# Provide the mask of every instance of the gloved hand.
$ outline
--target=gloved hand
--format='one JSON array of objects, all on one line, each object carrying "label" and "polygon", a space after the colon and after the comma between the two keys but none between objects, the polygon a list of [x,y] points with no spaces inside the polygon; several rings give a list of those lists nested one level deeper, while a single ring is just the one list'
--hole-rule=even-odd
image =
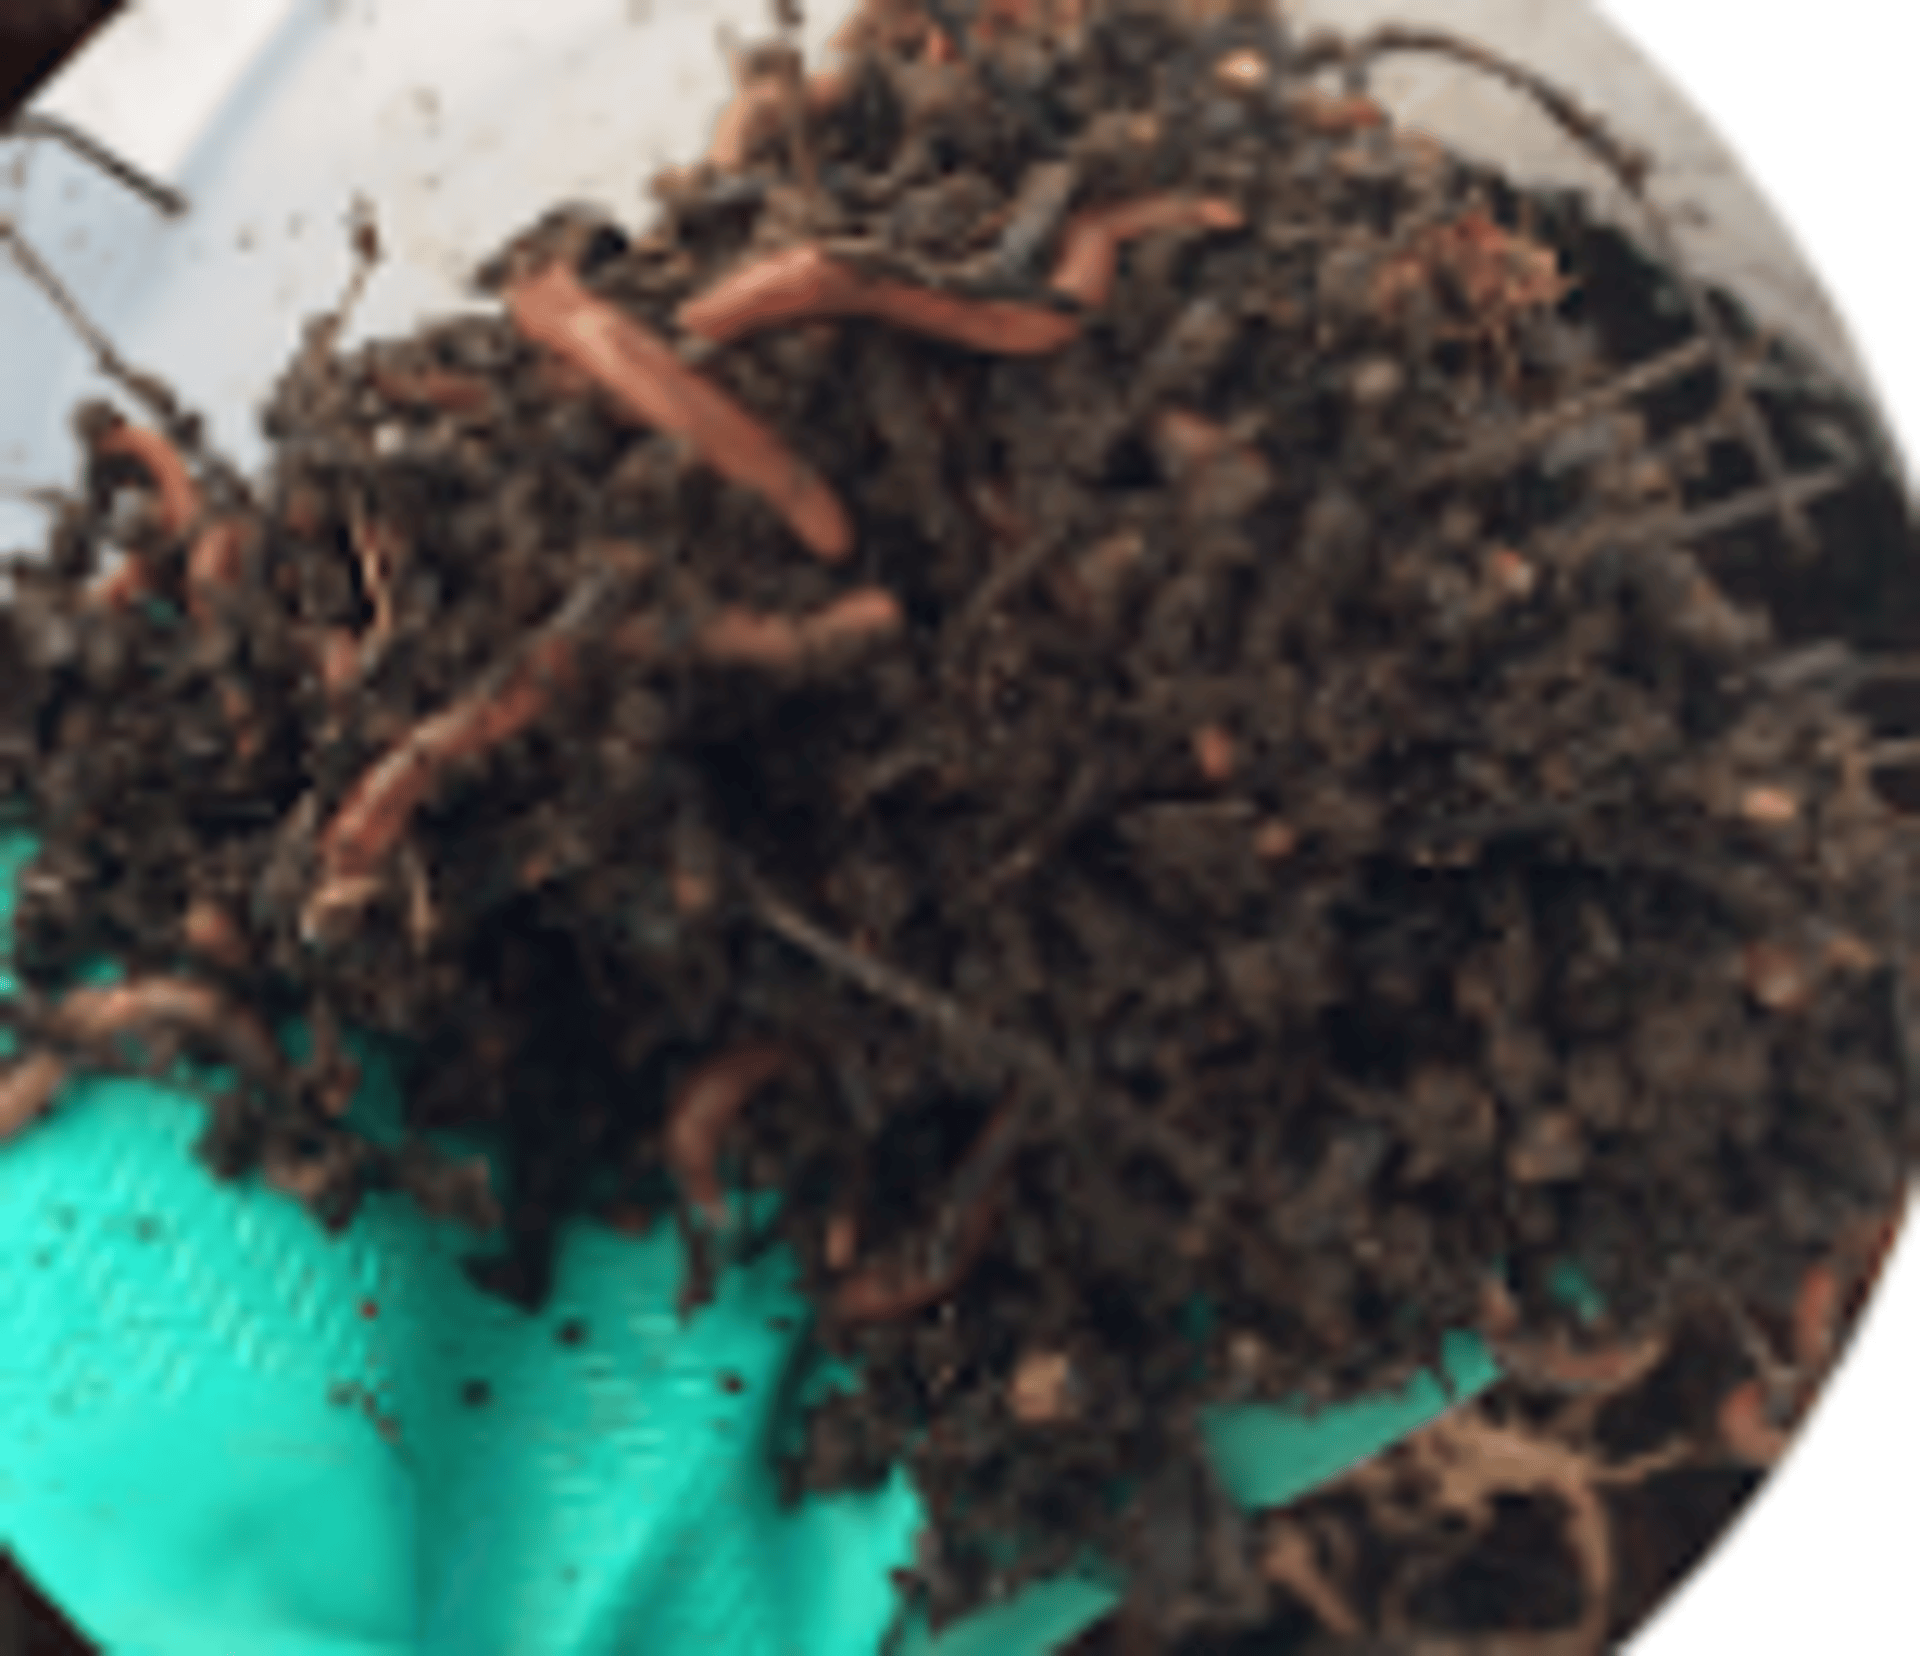
[{"label": "gloved hand", "polygon": [[[675,1308],[683,1262],[670,1226],[637,1241],[582,1222],[564,1236],[551,1305],[531,1317],[474,1290],[458,1266],[474,1239],[378,1196],[343,1235],[329,1238],[293,1201],[252,1181],[217,1184],[190,1153],[204,1113],[187,1092],[102,1077],[69,1083],[52,1115],[0,1151],[0,1257],[8,1319],[0,1354],[0,1538],[85,1631],[117,1656],[578,1656],[644,1650],[651,1656],[873,1656],[895,1613],[889,1571],[910,1561],[920,1509],[901,1476],[881,1491],[779,1508],[766,1454],[778,1380],[802,1313],[789,1262],[775,1254],[726,1274],[714,1302],[683,1324]],[[1279,1505],[1447,1407],[1446,1390],[1424,1379],[1402,1394],[1316,1415],[1240,1409],[1215,1420],[1215,1453],[1229,1486],[1250,1505]],[[1107,1583],[1055,1581],[946,1633],[931,1646],[941,1656],[1041,1656],[1115,1602]],[[1493,1378],[1485,1349],[1463,1337],[1448,1362],[1457,1396]],[[10,935],[13,881],[32,846],[0,839],[0,935]],[[368,1089],[392,1086],[370,1066]]]}]

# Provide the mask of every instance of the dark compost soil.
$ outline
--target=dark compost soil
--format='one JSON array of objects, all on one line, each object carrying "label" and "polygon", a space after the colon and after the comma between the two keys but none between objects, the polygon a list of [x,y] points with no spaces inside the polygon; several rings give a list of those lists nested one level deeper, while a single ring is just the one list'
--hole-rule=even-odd
[{"label": "dark compost soil", "polygon": [[[499,309],[345,353],[323,320],[271,399],[271,473],[240,479],[152,386],[149,427],[85,409],[88,478],[6,610],[4,769],[43,848],[21,885],[17,1026],[34,1046],[0,1089],[0,1122],[24,1125],[71,1065],[227,1061],[204,1153],[223,1177],[259,1170],[337,1226],[381,1188],[497,1233],[475,1277],[528,1306],[545,1294],[555,1226],[575,1213],[684,1228],[691,1312],[729,1256],[784,1240],[802,1263],[822,1349],[859,1358],[867,1386],[810,1414],[790,1468],[795,1488],[867,1483],[904,1457],[935,1518],[914,1584],[940,1619],[1093,1548],[1130,1571],[1135,1639],[1287,1616],[1344,1631],[1301,1559],[1404,1622],[1460,1627],[1463,1602],[1592,1643],[1611,1618],[1589,1544],[1598,1466],[1659,1450],[1605,1440],[1684,1346],[1689,1315],[1746,1358],[1686,1407],[1750,1470],[1831,1354],[1837,1309],[1807,1348],[1809,1283],[1894,1206],[1909,1151],[1903,830],[1885,782],[1917,602],[1906,507],[1873,425],[1827,376],[1569,197],[1525,194],[1390,123],[1357,86],[1372,53],[1436,42],[1296,43],[1259,16],[1190,21],[1130,0],[1039,27],[1012,5],[938,22],[900,6],[865,15],[850,69],[810,76],[784,46],[752,53],[709,162],[657,180],[660,222],[638,237],[580,210],[552,213],[482,273]],[[1405,1377],[1462,1326],[1494,1338],[1519,1380],[1255,1538],[1201,1466],[1199,1414],[1216,1401],[1347,1398]],[[1494,1534],[1532,1499],[1564,1510],[1575,1566],[1467,1590],[1437,1533]],[[383,1147],[344,1117],[356,1074],[343,1030],[389,1042],[407,1077],[407,1141]],[[504,1189],[425,1135],[484,1131],[506,1149]],[[1410,1576],[1352,1552],[1393,1542],[1395,1513],[1426,1550]],[[1551,96],[1548,109],[1636,180],[1633,158]],[[743,1182],[781,1196],[759,1233],[724,1198]],[[1608,1308],[1584,1323],[1557,1284],[1571,1266]],[[1522,1456],[1518,1491],[1458,1473]],[[76,987],[102,955],[127,967],[119,990]],[[299,1015],[315,1038],[298,1059],[271,1032]]]}]

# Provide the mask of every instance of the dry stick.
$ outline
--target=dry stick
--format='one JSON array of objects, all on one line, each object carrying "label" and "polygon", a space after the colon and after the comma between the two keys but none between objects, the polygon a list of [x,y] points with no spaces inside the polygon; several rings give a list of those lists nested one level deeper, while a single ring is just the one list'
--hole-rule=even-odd
[{"label": "dry stick", "polygon": [[1584,392],[1574,394],[1507,431],[1497,433],[1437,459],[1415,474],[1410,486],[1417,491],[1442,483],[1496,475],[1565,430],[1690,373],[1714,360],[1714,349],[1710,341],[1695,337]]},{"label": "dry stick", "polygon": [[742,866],[741,881],[758,919],[774,934],[871,995],[902,1010],[946,1039],[958,1051],[988,1055],[1009,1071],[1029,1077],[1051,1091],[1064,1091],[1070,1085],[1064,1069],[1052,1055],[1036,1044],[1003,1031],[973,1014],[960,1002],[836,938],[771,889],[755,872]]},{"label": "dry stick", "polygon": [[995,569],[977,586],[948,628],[943,652],[952,661],[972,637],[990,620],[1002,604],[1042,572],[1071,541],[1079,526],[1070,519],[1033,538]]},{"label": "dry stick", "polygon": [[1005,1132],[992,1140],[992,1156],[977,1183],[1006,1162],[1026,1134],[1036,1109],[1056,1119],[1075,1101],[1095,1109],[1113,1131],[1157,1152],[1198,1194],[1217,1189],[1227,1170],[1179,1128],[1117,1101],[1101,1090],[1084,1084],[1046,1047],[981,1019],[955,999],[840,941],[771,889],[754,871],[741,863],[738,876],[757,918],[767,929],[836,974],[927,1025],[960,1053],[989,1057],[1010,1074],[1033,1083],[1016,1094],[1006,1109]]},{"label": "dry stick", "polygon": [[1690,543],[1712,538],[1772,511],[1777,513],[1785,507],[1798,511],[1859,481],[1858,468],[1841,463],[1792,477],[1780,485],[1765,484],[1713,504],[1669,518],[1649,520],[1642,535],[1627,529],[1632,538],[1669,534],[1678,541]]},{"label": "dry stick", "polygon": [[[1614,522],[1590,523],[1558,543],[1587,551],[1603,545],[1622,549],[1658,541],[1687,546],[1722,534],[1779,510],[1780,494],[1765,484],[1690,512],[1661,508]],[[1858,471],[1844,463],[1794,477],[1783,491],[1789,501],[1803,507],[1845,489],[1858,480]]]},{"label": "dry stick", "polygon": [[854,535],[844,507],[826,484],[770,431],[720,389],[685,366],[666,343],[622,311],[590,292],[564,263],[555,262],[513,284],[506,298],[516,328],[588,375],[632,417],[686,440],[709,466],[765,498],[816,556],[836,562],[850,553]]},{"label": "dry stick", "polygon": [[188,211],[189,201],[180,191],[140,169],[85,132],[57,116],[25,111],[17,113],[5,124],[4,134],[28,139],[43,138],[56,142],[133,192],[165,216],[180,217]]},{"label": "dry stick", "polygon": [[94,323],[63,282],[46,263],[10,219],[0,215],[0,241],[23,274],[53,306],[91,354],[100,372],[120,385],[155,416],[170,438],[192,447],[193,422],[163,383],[129,364]]},{"label": "dry stick", "polygon": [[1668,216],[1648,190],[1651,157],[1616,138],[1601,118],[1542,75],[1515,60],[1445,31],[1387,26],[1338,49],[1354,65],[1393,53],[1414,52],[1449,57],[1502,81],[1528,96],[1557,124],[1613,172],[1642,213],[1657,256],[1667,265],[1681,289],[1696,327],[1711,348],[1736,411],[1743,438],[1759,465],[1790,544],[1805,556],[1818,555],[1819,544],[1764,415],[1747,390],[1737,347],[1680,247]]}]

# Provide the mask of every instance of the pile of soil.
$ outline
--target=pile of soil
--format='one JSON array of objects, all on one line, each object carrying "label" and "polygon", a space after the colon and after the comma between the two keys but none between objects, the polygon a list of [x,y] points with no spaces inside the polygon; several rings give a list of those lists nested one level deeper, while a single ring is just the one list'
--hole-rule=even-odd
[{"label": "pile of soil", "polygon": [[[73,1066],[228,1064],[203,1149],[222,1177],[258,1171],[339,1226],[377,1189],[499,1234],[475,1278],[526,1306],[546,1294],[555,1227],[572,1216],[683,1227],[691,1313],[728,1259],[784,1241],[819,1313],[802,1351],[857,1358],[866,1386],[807,1413],[788,1465],[795,1490],[867,1484],[904,1459],[934,1517],[912,1584],[939,1620],[1096,1550],[1129,1571],[1139,1628],[1261,1624],[1275,1595],[1199,1446],[1209,1404],[1360,1396],[1431,1362],[1447,1330],[1479,1327],[1520,1367],[1663,1341],[1702,1294],[1786,1327],[1839,1238],[1891,1210],[1910,1150],[1902,823],[1875,778],[1900,757],[1858,708],[1864,691],[1896,710],[1917,605],[1908,512],[1874,425],[1827,375],[1569,197],[1525,193],[1391,122],[1361,87],[1378,52],[1453,47],[1428,35],[1296,43],[1264,12],[1195,18],[1120,0],[1069,16],[885,6],[855,20],[846,67],[811,75],[783,42],[749,54],[709,159],[656,181],[659,222],[638,236],[578,209],[549,214],[481,273],[499,310],[344,352],[338,316],[317,322],[269,406],[270,473],[240,478],[159,388],[137,382],[153,424],[83,409],[88,476],[3,613],[0,769],[41,849],[20,885],[18,1061],[0,1089],[0,1131],[30,1120]],[[387,1049],[405,1075],[406,1137],[397,1147],[358,1129],[351,1030]],[[1632,182],[1638,164],[1570,103],[1518,77]],[[482,1133],[504,1150],[505,1188],[430,1135]],[[757,1229],[725,1196],[742,1184],[779,1195]],[[126,969],[117,989],[81,984],[103,957]],[[1583,1315],[1570,1268],[1607,1308]]]}]

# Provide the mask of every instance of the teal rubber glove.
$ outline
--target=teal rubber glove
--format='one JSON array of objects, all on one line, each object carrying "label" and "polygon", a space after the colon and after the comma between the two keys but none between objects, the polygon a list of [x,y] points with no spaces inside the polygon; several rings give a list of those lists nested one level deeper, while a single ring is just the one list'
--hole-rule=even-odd
[{"label": "teal rubber glove", "polygon": [[[186,1091],[104,1077],[70,1083],[51,1116],[0,1151],[0,1251],[8,1323],[0,1354],[0,1539],[88,1634],[116,1656],[599,1656],[874,1656],[897,1612],[890,1571],[909,1562],[922,1513],[901,1476],[880,1491],[779,1507],[767,1456],[779,1381],[803,1313],[789,1260],[774,1254],[724,1275],[715,1301],[683,1324],[675,1308],[683,1260],[671,1226],[636,1240],[581,1222],[564,1233],[551,1305],[532,1317],[475,1291],[458,1266],[475,1239],[377,1196],[343,1235],[329,1238],[292,1200],[251,1180],[219,1185],[191,1155],[205,1112]],[[1261,1408],[1222,1412],[1213,1423],[1215,1455],[1229,1487],[1251,1507],[1281,1504],[1430,1419],[1454,1399],[1426,1377],[1400,1394],[1314,1415]],[[1054,1581],[932,1638],[915,1628],[907,1647],[943,1656],[1040,1656],[1113,1607],[1112,1582]],[[1456,1398],[1494,1378],[1485,1349],[1463,1336],[1447,1354]],[[32,846],[0,839],[0,931],[10,933],[13,880]],[[371,1067],[366,1085],[376,1095],[392,1083]]]}]

